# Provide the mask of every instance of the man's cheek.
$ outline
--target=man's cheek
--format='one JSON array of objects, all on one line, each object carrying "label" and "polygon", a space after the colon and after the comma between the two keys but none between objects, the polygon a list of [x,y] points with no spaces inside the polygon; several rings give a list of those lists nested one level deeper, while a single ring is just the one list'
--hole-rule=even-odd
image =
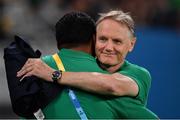
[{"label": "man's cheek", "polygon": [[117,53],[117,57],[118,61],[123,59],[123,55],[121,53]]}]

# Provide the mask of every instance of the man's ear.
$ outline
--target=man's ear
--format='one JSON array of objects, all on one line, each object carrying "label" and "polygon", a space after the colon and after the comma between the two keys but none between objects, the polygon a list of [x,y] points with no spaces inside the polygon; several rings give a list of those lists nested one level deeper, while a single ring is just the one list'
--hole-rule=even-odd
[{"label": "man's ear", "polygon": [[133,37],[131,40],[129,52],[132,52],[134,48],[136,41],[136,37]]}]

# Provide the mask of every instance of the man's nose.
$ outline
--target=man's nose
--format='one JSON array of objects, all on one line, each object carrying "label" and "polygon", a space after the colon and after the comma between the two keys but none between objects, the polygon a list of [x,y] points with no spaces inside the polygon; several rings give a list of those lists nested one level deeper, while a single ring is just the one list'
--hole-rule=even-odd
[{"label": "man's nose", "polygon": [[109,40],[106,45],[105,48],[106,51],[113,51],[113,44],[111,40]]}]

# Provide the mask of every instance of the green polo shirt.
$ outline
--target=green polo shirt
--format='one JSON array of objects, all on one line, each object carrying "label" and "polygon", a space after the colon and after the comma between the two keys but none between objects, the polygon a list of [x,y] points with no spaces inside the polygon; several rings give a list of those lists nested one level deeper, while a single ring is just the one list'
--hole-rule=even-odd
[{"label": "green polo shirt", "polygon": [[127,76],[131,78],[137,83],[139,90],[138,94],[135,99],[137,99],[140,103],[141,104],[145,105],[146,107],[148,95],[151,84],[151,77],[149,72],[144,68],[137,65],[131,63],[127,61],[124,62],[124,63],[118,71],[119,73]]},{"label": "green polo shirt", "polygon": [[[118,115],[114,112],[114,114],[110,107],[107,103],[104,97],[99,95],[95,95],[91,93],[83,91],[81,91],[77,89],[73,89],[80,103],[88,118],[93,119],[104,119],[102,118],[110,119],[117,118]],[[67,49],[62,49],[58,54],[60,57],[62,61],[66,71],[72,71],[77,72],[81,71],[94,72],[103,72],[98,66],[94,57],[90,56],[90,55],[83,52],[79,52]],[[44,115],[45,113],[45,118],[50,118],[73,119],[78,119],[80,118],[75,109],[72,102],[71,101],[66,88],[65,88],[54,101],[49,104],[43,111]],[[55,69],[58,69],[52,57],[53,56],[46,56],[42,58],[49,66]]]},{"label": "green polo shirt", "polygon": [[[104,119],[127,118],[157,118],[153,113],[143,106],[146,104],[148,92],[150,85],[150,77],[149,73],[145,69],[125,61],[121,68],[119,70],[120,73],[128,76],[132,78],[137,83],[139,88],[139,92],[137,96],[135,97],[119,97],[105,96],[101,96],[97,94],[94,94],[76,89],[73,89],[77,97],[80,102],[81,106],[89,119]],[[88,72],[95,72],[108,73],[99,68],[98,66],[95,59],[90,55],[83,52],[75,51],[68,49],[63,49],[58,52],[58,54],[62,61],[66,71],[79,72],[85,71]],[[73,119],[79,119],[79,117],[68,95],[68,93],[65,87],[61,86],[63,90],[56,99],[47,106],[43,111],[45,115],[46,118],[50,118]],[[52,57],[53,56],[46,56],[42,58],[42,60],[51,67],[55,69],[58,69],[55,62]]]},{"label": "green polo shirt", "polygon": [[145,107],[147,102],[148,95],[151,83],[151,78],[150,74],[146,69],[131,63],[127,61],[126,60],[118,71],[119,73],[127,76],[131,78],[137,83],[139,90],[138,95],[135,97],[129,97],[125,96],[119,97],[115,97],[112,99],[107,100],[108,104],[112,107],[112,109],[116,111],[118,115],[118,118],[129,119],[158,119],[157,115]]}]

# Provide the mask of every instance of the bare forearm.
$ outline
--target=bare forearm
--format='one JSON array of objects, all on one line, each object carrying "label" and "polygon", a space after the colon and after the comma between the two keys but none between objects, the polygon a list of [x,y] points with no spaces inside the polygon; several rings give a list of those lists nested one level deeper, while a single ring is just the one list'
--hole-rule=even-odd
[{"label": "bare forearm", "polygon": [[[132,96],[136,96],[138,93],[138,87],[136,83],[133,80],[126,76],[122,75],[118,73],[110,74],[103,74],[94,72],[63,72],[62,77],[58,82],[61,85],[65,85],[82,89],[87,91],[94,92],[100,94],[106,94],[120,96],[127,95]],[[25,64],[21,70],[17,73],[17,77],[22,77],[22,79],[25,77],[34,75],[43,79],[50,82],[53,82],[52,78],[52,74],[55,70],[51,68],[40,60],[41,59],[29,59]]]},{"label": "bare forearm", "polygon": [[136,84],[133,80],[128,80],[130,79],[125,76],[121,75],[117,73],[112,75],[106,74],[85,72],[63,72],[63,74],[61,80],[59,80],[59,84],[78,88],[84,90],[100,94],[112,95],[119,96],[127,95],[132,96],[136,96],[138,92],[138,88]]},{"label": "bare forearm", "polygon": [[64,85],[65,85],[77,88],[88,91],[97,93],[102,94],[108,94],[112,93],[112,90],[109,84],[106,80],[108,79],[108,75],[103,75],[99,73],[82,72],[63,72],[63,74],[61,80],[59,80],[59,84]]}]

